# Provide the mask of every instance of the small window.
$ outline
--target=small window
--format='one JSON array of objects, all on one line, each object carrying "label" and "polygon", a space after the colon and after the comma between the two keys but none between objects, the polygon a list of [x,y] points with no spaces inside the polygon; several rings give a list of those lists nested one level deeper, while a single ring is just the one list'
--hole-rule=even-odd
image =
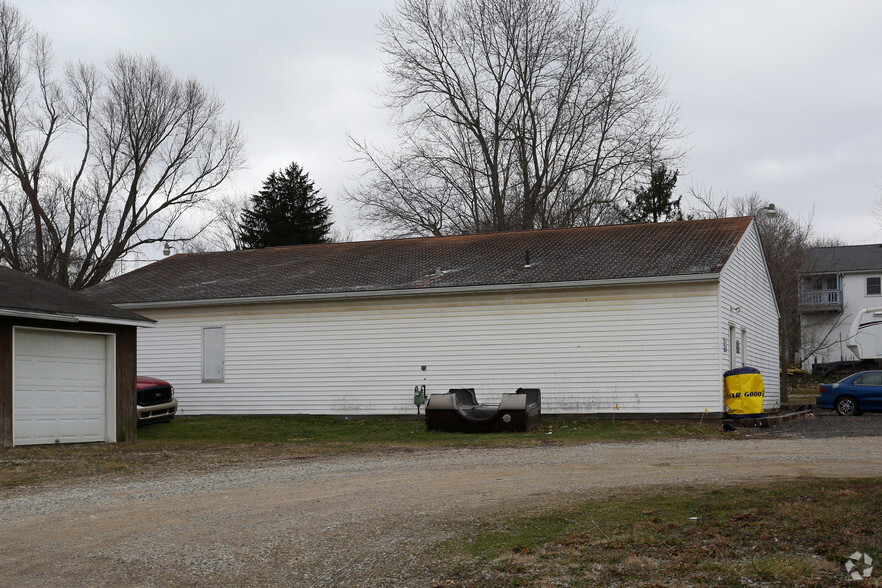
[{"label": "small window", "polygon": [[872,373],[867,373],[856,379],[854,383],[857,385],[866,386],[882,386],[882,372],[870,372]]},{"label": "small window", "polygon": [[224,327],[204,327],[202,330],[202,382],[224,382]]},{"label": "small window", "polygon": [[882,294],[882,278],[878,277],[867,277],[866,280],[866,291],[867,295],[878,295]]}]

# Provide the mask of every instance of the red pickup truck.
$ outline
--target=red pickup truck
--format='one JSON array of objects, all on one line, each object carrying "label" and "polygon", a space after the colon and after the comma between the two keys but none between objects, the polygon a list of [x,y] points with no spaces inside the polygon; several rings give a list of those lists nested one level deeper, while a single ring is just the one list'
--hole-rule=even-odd
[{"label": "red pickup truck", "polygon": [[153,377],[137,376],[137,398],[138,426],[159,422],[168,422],[173,418],[177,410],[178,402],[174,395],[174,388],[167,382]]}]

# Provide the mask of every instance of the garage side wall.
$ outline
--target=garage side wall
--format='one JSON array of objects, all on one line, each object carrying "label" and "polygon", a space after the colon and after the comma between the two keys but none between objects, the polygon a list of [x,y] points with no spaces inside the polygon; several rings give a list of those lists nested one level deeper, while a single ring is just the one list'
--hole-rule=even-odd
[{"label": "garage side wall", "polygon": [[579,414],[695,414],[719,411],[717,281],[699,283],[619,286],[553,291],[522,291],[283,303],[136,310],[158,321],[157,327],[138,334],[140,374],[162,378],[174,384],[181,414],[417,414],[412,401],[414,385],[426,385],[429,395],[460,387],[475,387],[479,402],[497,403],[502,393],[513,392],[519,387],[540,387],[544,412]]},{"label": "garage side wall", "polygon": [[[764,409],[768,410],[780,405],[779,347],[778,313],[773,290],[766,270],[765,259],[755,224],[750,225],[721,273],[720,291],[721,307],[720,335],[718,342],[720,352],[721,374],[732,367],[753,366],[761,372],[765,389]],[[720,382],[722,396],[722,374]]]},{"label": "garage side wall", "polygon": [[0,446],[8,447],[13,445],[12,428],[12,405],[13,399],[12,388],[13,384],[12,373],[12,322],[0,320]]},{"label": "garage side wall", "polygon": [[0,443],[4,446],[12,446],[13,442],[12,422],[13,377],[12,373],[13,359],[13,326],[58,330],[103,333],[111,333],[116,336],[115,365],[116,399],[116,441],[135,441],[137,437],[136,382],[136,362],[137,328],[132,326],[108,325],[85,323],[62,323],[50,321],[22,319],[12,320],[0,317]]}]

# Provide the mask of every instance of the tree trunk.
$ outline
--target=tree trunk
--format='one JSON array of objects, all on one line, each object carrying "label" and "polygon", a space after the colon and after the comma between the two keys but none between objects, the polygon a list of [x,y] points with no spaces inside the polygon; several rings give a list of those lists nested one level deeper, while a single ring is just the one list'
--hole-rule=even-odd
[{"label": "tree trunk", "polygon": [[780,342],[779,349],[781,350],[779,358],[780,370],[780,402],[782,406],[789,401],[789,395],[788,388],[789,384],[788,371],[789,363],[788,358],[790,355],[790,345],[785,332],[784,322],[783,318],[779,320],[779,332]]}]

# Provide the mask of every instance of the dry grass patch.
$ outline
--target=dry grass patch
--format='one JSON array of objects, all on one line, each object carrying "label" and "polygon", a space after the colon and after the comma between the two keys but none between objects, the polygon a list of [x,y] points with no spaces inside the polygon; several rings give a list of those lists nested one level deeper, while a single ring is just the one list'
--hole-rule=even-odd
[{"label": "dry grass patch", "polygon": [[[474,533],[465,539],[440,545],[438,551],[455,561],[459,571],[446,571],[435,581],[436,586],[689,586],[830,586],[850,584],[843,563],[854,550],[869,553],[876,560],[882,559],[882,479],[790,482],[763,488],[674,489],[650,495],[621,492],[564,509],[558,509],[535,516],[495,521],[496,531]],[[882,586],[882,572],[861,585]]]}]

